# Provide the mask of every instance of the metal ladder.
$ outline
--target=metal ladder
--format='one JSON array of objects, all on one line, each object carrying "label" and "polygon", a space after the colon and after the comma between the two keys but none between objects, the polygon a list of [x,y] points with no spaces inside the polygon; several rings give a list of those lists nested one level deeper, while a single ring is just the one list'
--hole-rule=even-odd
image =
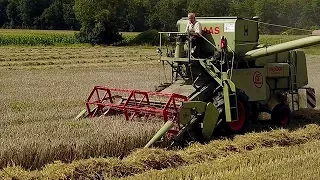
[{"label": "metal ladder", "polygon": [[237,99],[237,94],[235,93],[230,93],[229,95],[230,105],[230,109],[231,113],[232,121],[237,121],[238,119],[238,114]]},{"label": "metal ladder", "polygon": [[289,80],[290,88],[289,93],[291,96],[291,101],[292,111],[299,110],[300,108],[300,101],[299,90],[297,84],[297,53],[294,51],[293,50],[289,61],[290,68],[289,66]]},{"label": "metal ladder", "polygon": [[[237,100],[237,96],[236,92],[230,92],[229,90],[229,101],[230,105],[231,119],[233,121],[237,121],[238,119],[238,111]],[[208,63],[205,68],[213,78],[214,77],[218,78],[219,77],[215,75],[216,69],[215,71],[215,67],[212,63]]]}]

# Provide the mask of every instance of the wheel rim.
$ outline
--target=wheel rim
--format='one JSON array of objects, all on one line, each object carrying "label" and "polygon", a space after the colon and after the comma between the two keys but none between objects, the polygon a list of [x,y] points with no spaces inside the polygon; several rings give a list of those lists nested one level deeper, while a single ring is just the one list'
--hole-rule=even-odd
[{"label": "wheel rim", "polygon": [[280,120],[281,125],[286,125],[288,123],[289,119],[289,115],[285,109],[283,109],[281,113],[281,122]]},{"label": "wheel rim", "polygon": [[245,108],[242,102],[238,101],[237,103],[238,111],[238,120],[233,122],[229,122],[228,124],[230,128],[234,131],[239,131],[242,127],[245,121],[246,115]]}]

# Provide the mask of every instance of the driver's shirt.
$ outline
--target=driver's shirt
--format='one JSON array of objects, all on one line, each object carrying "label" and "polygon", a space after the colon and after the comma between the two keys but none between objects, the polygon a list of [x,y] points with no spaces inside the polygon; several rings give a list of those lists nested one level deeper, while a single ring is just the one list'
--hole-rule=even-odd
[{"label": "driver's shirt", "polygon": [[193,32],[201,34],[202,32],[202,27],[200,23],[201,22],[195,21],[195,24],[193,24],[189,22],[188,22],[185,32]]}]

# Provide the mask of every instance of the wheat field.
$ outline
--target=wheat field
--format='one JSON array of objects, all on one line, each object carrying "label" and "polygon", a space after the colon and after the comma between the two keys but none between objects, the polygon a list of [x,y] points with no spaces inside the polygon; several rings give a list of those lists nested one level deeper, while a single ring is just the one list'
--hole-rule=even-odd
[{"label": "wheat field", "polygon": [[[32,48],[2,47],[0,51],[0,70],[0,111],[2,115],[0,119],[0,166],[5,167],[9,165],[20,165],[25,168],[36,169],[55,160],[61,160],[65,162],[71,162],[72,160],[93,157],[106,157],[111,156],[120,157],[125,155],[133,149],[144,145],[163,123],[131,123],[123,121],[123,116],[102,119],[86,119],[78,121],[73,120],[79,112],[85,108],[85,100],[95,85],[104,85],[110,87],[143,89],[152,90],[156,83],[158,68],[147,63],[157,62],[157,58],[154,50],[145,49],[144,51],[137,47],[126,50],[126,48],[106,48],[102,47],[88,48],[84,47],[74,48],[50,48],[46,47]],[[144,66],[133,65],[139,60],[141,64],[147,62]],[[145,68],[150,70],[149,76],[145,76]],[[77,61],[84,61],[85,66]]]},{"label": "wheat field", "polygon": [[[151,90],[160,83],[159,75],[163,71],[168,73],[168,69],[163,70],[158,63],[158,56],[154,48],[140,46],[130,47],[104,47],[100,46],[92,47],[84,45],[75,47],[24,47],[6,46],[0,47],[0,123],[0,178],[5,179],[95,179],[104,178],[171,179],[237,179],[272,177],[276,179],[283,178],[298,178],[304,176],[311,179],[320,173],[315,169],[310,170],[309,177],[302,173],[312,166],[318,167],[320,159],[314,158],[311,162],[311,157],[319,156],[318,145],[320,138],[320,112],[316,110],[312,111],[304,110],[295,114],[292,126],[284,130],[276,127],[264,126],[252,127],[251,133],[243,136],[237,136],[233,139],[218,140],[206,145],[195,144],[185,150],[173,151],[166,151],[162,149],[135,149],[143,146],[161,126],[162,122],[156,123],[126,122],[122,116],[76,120],[73,119],[84,107],[85,99],[95,85],[103,85],[109,87]],[[320,64],[318,55],[308,55],[308,69],[310,85],[320,91],[320,86],[318,82]],[[298,171],[294,172],[287,168],[289,164]],[[309,166],[298,167],[306,162],[310,162]],[[283,177],[282,172],[290,175]],[[268,167],[272,163],[275,167]]]}]

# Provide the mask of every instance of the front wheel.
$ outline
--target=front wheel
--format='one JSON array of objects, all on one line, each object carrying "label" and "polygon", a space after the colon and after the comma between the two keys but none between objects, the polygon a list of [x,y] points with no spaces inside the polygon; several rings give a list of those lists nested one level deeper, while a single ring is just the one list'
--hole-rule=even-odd
[{"label": "front wheel", "polygon": [[241,134],[246,132],[248,124],[248,118],[249,116],[247,108],[247,104],[245,100],[243,98],[239,97],[238,98],[237,103],[238,119],[235,121],[230,122],[226,122],[225,128],[227,132],[227,133],[232,134]]},{"label": "front wheel", "polygon": [[237,100],[238,118],[236,121],[228,122],[226,122],[225,117],[224,102],[223,95],[222,93],[218,93],[218,95],[213,98],[213,102],[215,106],[216,106],[220,113],[219,118],[220,121],[221,119],[221,123],[219,126],[222,131],[218,131],[221,132],[227,135],[238,134],[242,134],[246,132],[247,130],[250,115],[249,114],[248,100],[249,98],[244,92],[239,89],[237,89]]}]

